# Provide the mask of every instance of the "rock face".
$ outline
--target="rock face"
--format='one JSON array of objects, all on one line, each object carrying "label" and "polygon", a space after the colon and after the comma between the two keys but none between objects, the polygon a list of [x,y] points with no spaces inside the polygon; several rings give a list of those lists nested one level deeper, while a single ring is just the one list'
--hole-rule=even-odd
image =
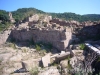
[{"label": "rock face", "polygon": [[77,69],[77,71],[83,70],[83,65],[84,67],[83,61],[85,58],[83,54],[83,51],[81,50],[72,50],[73,54],[74,54],[72,58],[71,58],[69,63],[70,63],[72,69],[75,70]]},{"label": "rock face", "polygon": [[39,16],[36,14],[28,18],[29,23],[30,22],[34,21],[38,21],[39,20]]},{"label": "rock face", "polygon": [[48,67],[50,64],[50,55],[48,53],[46,56],[42,57],[43,68],[44,67]]},{"label": "rock face", "polygon": [[8,39],[11,32],[11,30],[6,30],[8,31],[4,31],[3,33],[0,33],[0,45],[5,43]]},{"label": "rock face", "polygon": [[56,19],[52,19],[50,22],[56,23],[62,26],[72,26],[70,25],[75,26],[79,25],[81,24],[77,21],[71,20],[73,21],[67,21],[55,18]]},{"label": "rock face", "polygon": [[10,12],[9,11],[9,15],[11,23],[14,23],[15,21],[13,17],[12,18],[12,13]]},{"label": "rock face", "polygon": [[[84,39],[88,38],[92,39],[90,38],[99,38],[100,36],[99,37],[100,33],[100,22],[99,24],[90,26],[87,26],[82,29],[81,30],[78,34],[78,36],[80,36]],[[84,38],[84,36],[85,36],[85,37]]]},{"label": "rock face", "polygon": [[50,23],[49,22],[51,19],[52,21],[52,16],[47,16],[44,18],[44,22]]}]

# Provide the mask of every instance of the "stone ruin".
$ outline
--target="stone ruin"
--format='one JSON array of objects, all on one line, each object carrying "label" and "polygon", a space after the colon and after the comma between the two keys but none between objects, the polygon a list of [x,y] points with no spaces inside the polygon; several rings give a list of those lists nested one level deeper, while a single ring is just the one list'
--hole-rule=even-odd
[{"label": "stone ruin", "polygon": [[[100,24],[100,21],[96,22],[96,21],[93,22],[89,21],[80,23],[76,21],[72,20],[74,21],[66,21],[58,19],[52,19],[52,16],[40,16],[36,14],[32,15],[34,16],[29,17],[25,20],[23,21],[19,24],[17,26],[15,25],[16,26],[12,28],[7,32],[8,31],[4,31],[4,34],[0,34],[1,35],[0,40],[0,44],[1,44],[5,43],[8,39],[9,38],[15,39],[16,42],[25,42],[34,40],[32,41],[37,42],[51,43],[55,48],[56,48],[61,51],[64,50],[66,50],[70,43],[71,43],[72,39],[73,28],[71,28],[71,26],[73,27],[80,28],[78,27],[82,27],[86,26],[85,27],[89,28],[88,26],[94,25],[93,26],[97,25],[96,26]],[[88,28],[87,34],[88,32],[90,33]],[[12,17],[11,13],[10,16]]]},{"label": "stone ruin", "polygon": [[57,24],[53,23],[48,23],[51,19],[52,21],[52,17],[50,16],[43,17],[45,18],[40,21],[37,20],[39,20],[39,16],[38,15],[34,15],[28,19],[31,19],[27,22],[19,24],[17,28],[16,26],[12,31],[11,34],[11,38],[18,42],[23,42],[32,41],[32,40],[37,43],[39,42],[48,43],[52,44],[53,46],[54,47],[61,51],[64,50],[66,50],[68,46],[71,41],[71,39],[72,33],[70,28],[65,28]]},{"label": "stone ruin", "polygon": [[71,31],[70,29],[66,29],[65,31],[49,30],[41,30],[37,29],[33,30],[35,29],[29,30],[25,30],[27,29],[23,30],[12,30],[11,34],[12,38],[16,40],[18,42],[32,41],[33,40],[35,42],[40,42],[49,43],[53,45],[53,46],[59,50],[64,50],[68,47],[69,43],[70,41],[71,43],[71,34],[72,36]]},{"label": "stone ruin", "polygon": [[9,11],[9,15],[11,23],[14,23],[15,21],[13,17],[12,18],[12,13],[10,12]]},{"label": "stone ruin", "polygon": [[[4,36],[2,36],[2,38],[5,37],[6,37],[6,40],[4,42],[0,41],[1,43],[0,44],[2,44],[7,41],[10,37],[10,39],[13,39],[17,42],[23,42],[32,41],[32,40],[37,43],[39,42],[48,43],[52,44],[53,46],[54,47],[61,51],[64,50],[66,50],[71,41],[71,39],[72,33],[70,28],[65,28],[59,25],[60,24],[51,23],[47,23],[53,18],[50,16],[43,17],[45,18],[41,21],[39,21],[39,17],[38,15],[34,15],[31,17],[29,17],[29,21],[19,24],[17,27],[12,28],[10,33]],[[8,36],[9,38],[7,38]],[[0,39],[1,40],[3,39]]]}]

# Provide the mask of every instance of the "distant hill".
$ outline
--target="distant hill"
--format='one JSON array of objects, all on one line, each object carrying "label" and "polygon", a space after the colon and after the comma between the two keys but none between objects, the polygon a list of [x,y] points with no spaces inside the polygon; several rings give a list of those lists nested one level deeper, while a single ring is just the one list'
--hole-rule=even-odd
[{"label": "distant hill", "polygon": [[0,10],[0,20],[4,21],[8,21],[9,19],[8,12],[4,10]]},{"label": "distant hill", "polygon": [[15,11],[12,12],[13,18],[15,18],[16,21],[22,20],[26,18],[27,17],[32,16],[32,15],[37,13],[38,14],[44,14],[46,13],[42,11],[34,8],[23,8],[19,9]]},{"label": "distant hill", "polygon": [[[66,13],[49,13],[39,10],[35,8],[21,8],[15,11],[12,11],[13,18],[17,21],[22,20],[32,15],[34,14],[32,13],[37,14],[46,14],[50,15],[54,18],[60,18],[66,20],[75,20],[80,22],[87,21],[96,21],[100,20],[100,14],[94,14],[80,15],[79,14],[64,12]],[[9,13],[3,10],[0,10],[0,20],[7,21],[9,17],[7,16],[8,14]]]}]

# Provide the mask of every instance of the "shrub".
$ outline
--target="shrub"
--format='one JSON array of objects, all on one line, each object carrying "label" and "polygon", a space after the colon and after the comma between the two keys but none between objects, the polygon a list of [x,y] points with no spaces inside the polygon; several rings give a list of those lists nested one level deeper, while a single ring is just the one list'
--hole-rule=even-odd
[{"label": "shrub", "polygon": [[83,50],[85,49],[85,44],[80,44],[80,49]]},{"label": "shrub", "polygon": [[42,48],[38,45],[35,46],[35,47],[37,51],[40,51],[41,49]]}]

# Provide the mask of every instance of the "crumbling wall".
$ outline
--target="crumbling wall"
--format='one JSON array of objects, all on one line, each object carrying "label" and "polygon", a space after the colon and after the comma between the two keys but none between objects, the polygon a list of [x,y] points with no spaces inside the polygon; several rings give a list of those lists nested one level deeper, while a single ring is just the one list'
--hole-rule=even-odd
[{"label": "crumbling wall", "polygon": [[28,30],[30,31],[24,30],[13,30],[12,33],[12,38],[16,40],[17,41],[23,42],[27,41],[31,41],[34,40],[34,42],[39,42],[50,43],[56,48],[59,50],[65,50],[69,43],[71,39],[71,34],[72,36],[71,31],[67,31],[66,33],[66,31],[62,31],[52,30],[53,31],[47,30]]},{"label": "crumbling wall", "polygon": [[6,30],[8,31],[5,31],[1,33],[0,34],[0,45],[5,43],[7,40],[11,32],[11,30]]}]

